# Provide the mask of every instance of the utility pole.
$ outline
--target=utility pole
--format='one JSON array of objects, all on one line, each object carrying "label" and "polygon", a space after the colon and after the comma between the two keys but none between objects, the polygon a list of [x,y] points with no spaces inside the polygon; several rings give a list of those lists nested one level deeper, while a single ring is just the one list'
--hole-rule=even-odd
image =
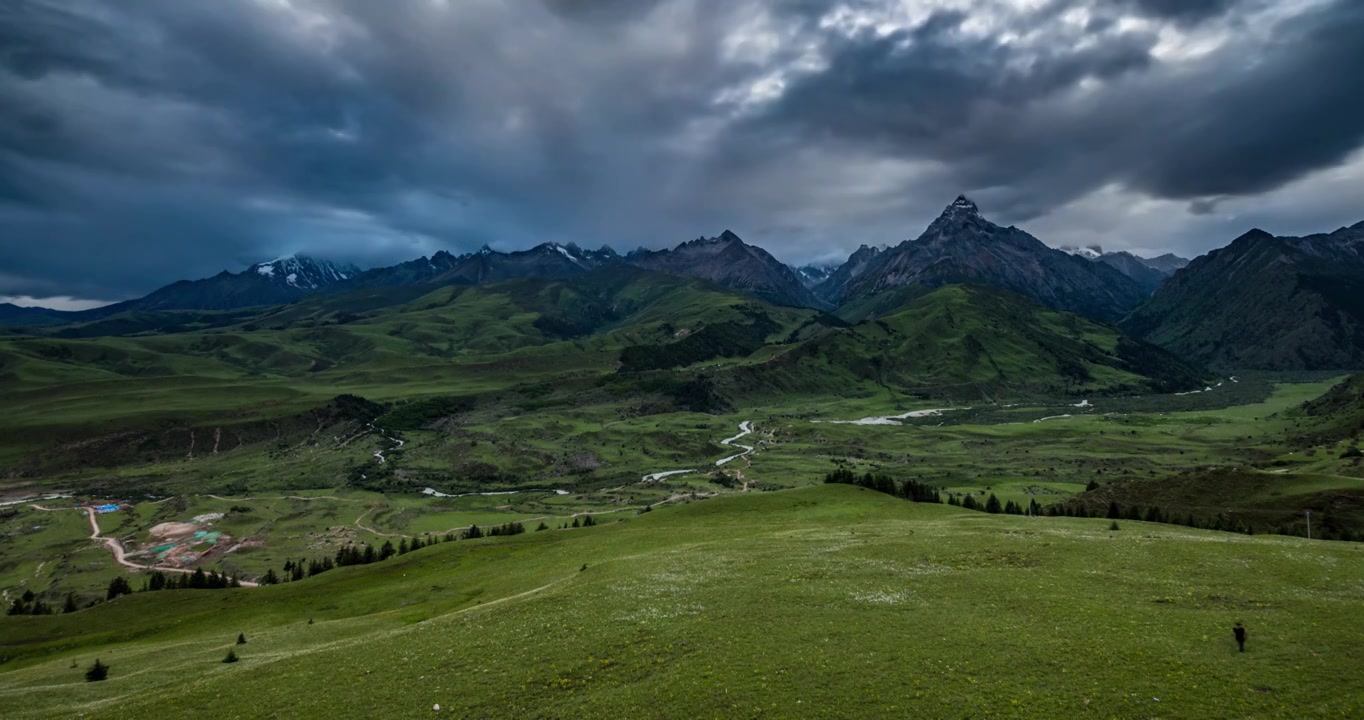
[{"label": "utility pole", "polygon": [[1307,525],[1307,537],[1310,541],[1311,537],[1311,521],[1310,523],[1311,515],[1311,511],[1307,509],[1306,513]]}]

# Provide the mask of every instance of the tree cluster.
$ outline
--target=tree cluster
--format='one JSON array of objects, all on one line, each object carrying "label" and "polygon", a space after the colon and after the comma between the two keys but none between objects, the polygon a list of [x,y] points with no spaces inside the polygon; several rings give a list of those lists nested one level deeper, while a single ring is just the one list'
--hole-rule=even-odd
[{"label": "tree cluster", "polygon": [[899,482],[888,476],[869,473],[859,476],[846,468],[840,468],[825,475],[824,483],[829,484],[846,484],[859,486],[914,502],[931,503],[942,503],[941,495],[938,489],[910,479]]},{"label": "tree cluster", "polygon": [[[215,571],[206,572],[201,568],[197,568],[193,573],[165,573],[161,571],[153,571],[141,588],[142,592],[181,589],[223,589],[241,587],[240,579],[235,575],[229,575]],[[122,587],[127,589],[123,594],[132,592],[127,585],[127,581],[120,577],[111,582],[110,593],[113,598],[114,584],[122,580]]]},{"label": "tree cluster", "polygon": [[26,589],[21,596],[13,600],[7,611],[7,615],[44,615],[53,613],[54,609],[36,596],[31,589]]}]

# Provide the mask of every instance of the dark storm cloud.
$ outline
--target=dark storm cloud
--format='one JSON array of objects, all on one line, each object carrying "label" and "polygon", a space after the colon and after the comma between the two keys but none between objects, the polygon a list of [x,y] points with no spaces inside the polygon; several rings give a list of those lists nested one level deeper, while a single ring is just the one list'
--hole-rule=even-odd
[{"label": "dark storm cloud", "polygon": [[[1336,164],[1364,143],[1364,101],[1351,68],[1364,66],[1364,5],[1343,0],[1273,27],[1273,41],[1253,54],[1236,41],[1175,71],[1164,70],[1151,56],[1157,38],[1147,33],[1106,31],[1087,45],[1060,42],[1038,50],[961,34],[962,13],[938,13],[917,27],[888,35],[853,37],[833,47],[828,70],[805,76],[748,126],[744,143],[796,132],[802,139],[874,146],[878,152],[941,161],[968,188],[983,188],[1008,218],[1028,219],[1110,182],[1121,182],[1157,197],[1189,200],[1269,191],[1311,171]],[[1092,90],[1079,87],[1086,80],[1095,81]]]},{"label": "dark storm cloud", "polygon": [[[197,277],[297,250],[372,263],[398,261],[438,249],[515,248],[546,240],[660,246],[729,226],[790,260],[838,256],[861,242],[901,238],[959,191],[980,191],[1003,219],[1035,218],[1114,182],[1154,198],[1176,198],[1207,214],[1234,197],[1260,194],[1337,163],[1364,143],[1364,110],[1348,69],[1364,65],[1364,7],[1344,1],[1277,15],[1268,29],[1250,21],[1263,0],[1101,0],[1021,4],[1006,0],[963,1],[927,14],[881,0],[472,0],[387,3],[368,0],[181,1],[15,0],[0,7],[0,238],[0,295],[125,297],[183,277]],[[1211,53],[1167,61],[1157,52],[1161,26],[1233,36]],[[1063,19],[1080,7],[1089,7],[1087,23]]]},{"label": "dark storm cloud", "polygon": [[1172,19],[1185,22],[1195,22],[1222,15],[1242,0],[1108,0],[1117,8],[1137,11],[1145,15]]}]

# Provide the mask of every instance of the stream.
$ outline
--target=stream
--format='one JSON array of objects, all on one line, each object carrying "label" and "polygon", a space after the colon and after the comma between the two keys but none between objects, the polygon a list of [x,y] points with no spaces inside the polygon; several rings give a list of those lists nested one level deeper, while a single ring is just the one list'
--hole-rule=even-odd
[{"label": "stream", "polygon": [[[720,441],[721,445],[732,447],[743,448],[743,452],[723,458],[715,462],[715,466],[720,467],[732,461],[746,456],[754,451],[755,447],[739,444],[737,441],[754,432],[752,421],[744,421],[738,426],[740,431],[737,435]],[[678,470],[661,471],[645,475],[641,478],[641,482],[654,482],[671,476],[699,472],[695,469],[682,469]]]}]

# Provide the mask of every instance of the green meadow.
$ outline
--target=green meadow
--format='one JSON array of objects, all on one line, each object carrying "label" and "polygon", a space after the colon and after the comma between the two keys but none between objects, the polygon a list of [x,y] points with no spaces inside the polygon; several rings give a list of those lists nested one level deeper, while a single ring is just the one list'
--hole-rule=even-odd
[{"label": "green meadow", "polygon": [[[1253,537],[1134,522],[1113,531],[1106,520],[990,516],[943,506],[914,504],[851,486],[824,486],[696,501],[588,528],[441,544],[374,565],[341,569],[271,588],[136,594],[69,615],[5,619],[0,694],[6,717],[135,718],[171,714],[220,717],[409,717],[433,712],[459,717],[1146,717],[1357,717],[1364,709],[1364,630],[1356,620],[1364,594],[1364,546],[1279,537]],[[81,674],[97,657],[112,668],[108,681],[87,684]],[[1247,653],[1238,654],[1229,629],[1238,620],[1251,629]],[[220,662],[240,632],[239,663]]]}]

